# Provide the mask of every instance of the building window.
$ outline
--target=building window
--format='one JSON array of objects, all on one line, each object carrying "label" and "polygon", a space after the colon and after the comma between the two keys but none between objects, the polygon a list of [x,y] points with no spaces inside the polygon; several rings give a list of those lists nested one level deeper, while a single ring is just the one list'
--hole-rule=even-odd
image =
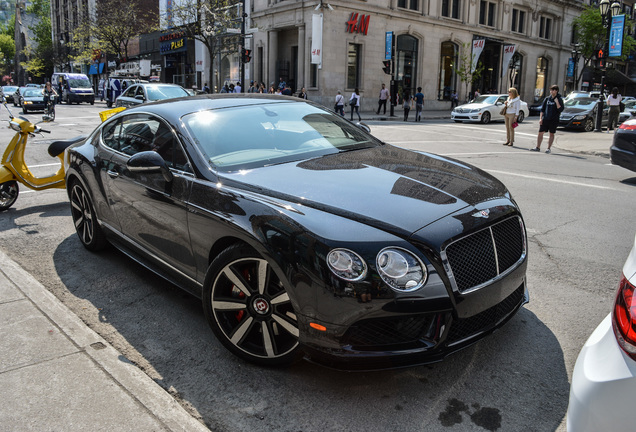
[{"label": "building window", "polygon": [[481,0],[480,5],[479,24],[494,27],[495,23],[496,4],[485,0]]},{"label": "building window", "polygon": [[543,57],[539,57],[537,61],[537,74],[535,86],[534,97],[535,102],[540,100],[547,94],[546,89],[548,73],[548,69],[549,61]]},{"label": "building window", "polygon": [[347,88],[353,89],[361,87],[360,84],[361,44],[359,44],[349,44],[348,52],[347,71]]},{"label": "building window", "polygon": [[512,16],[511,31],[519,33],[525,33],[525,28],[526,12],[522,10],[516,9],[512,9]]},{"label": "building window", "polygon": [[315,88],[317,88],[318,84],[318,65],[316,64],[311,64],[310,67],[310,87]]},{"label": "building window", "polygon": [[442,16],[450,18],[459,19],[460,4],[460,0],[442,0]]},{"label": "building window", "polygon": [[396,45],[397,53],[396,78],[399,94],[403,94],[404,90],[408,90],[411,95],[415,94],[415,89],[417,86],[414,80],[417,75],[417,65],[418,39],[408,34],[398,35]]},{"label": "building window", "polygon": [[540,20],[539,37],[541,38],[550,40],[551,38],[552,23],[552,19],[547,17],[541,17]]},{"label": "building window", "polygon": [[458,46],[451,42],[444,42],[441,46],[441,51],[440,68],[438,88],[438,100],[449,100],[453,90],[456,90],[456,81],[455,66],[457,62],[457,58]]},{"label": "building window", "polygon": [[414,10],[419,10],[419,0],[398,0],[398,7],[401,8],[409,9]]}]

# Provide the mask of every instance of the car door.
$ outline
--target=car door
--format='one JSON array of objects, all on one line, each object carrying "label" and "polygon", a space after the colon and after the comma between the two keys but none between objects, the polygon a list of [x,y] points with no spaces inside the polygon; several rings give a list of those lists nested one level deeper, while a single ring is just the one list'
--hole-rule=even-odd
[{"label": "car door", "polygon": [[[195,269],[187,222],[186,205],[194,178],[181,145],[169,125],[160,118],[147,114],[132,114],[122,118],[121,130],[119,140],[119,150],[113,154],[109,166],[108,194],[112,208],[117,216],[122,233],[133,246],[143,253],[166,263],[191,278],[195,278]],[[160,172],[131,172],[126,165],[131,156],[142,151],[157,151],[167,163],[174,177],[168,182]]]},{"label": "car door", "polygon": [[498,119],[503,120],[504,116],[500,114],[501,110],[502,108],[503,110],[504,105],[508,98],[508,97],[503,95],[498,97],[495,103],[495,108],[494,113],[492,117]]}]

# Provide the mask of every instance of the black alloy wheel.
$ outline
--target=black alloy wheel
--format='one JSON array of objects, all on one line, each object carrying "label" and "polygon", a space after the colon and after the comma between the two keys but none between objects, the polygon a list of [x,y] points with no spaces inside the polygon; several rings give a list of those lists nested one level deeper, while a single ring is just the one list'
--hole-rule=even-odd
[{"label": "black alloy wheel", "polygon": [[82,186],[78,181],[74,181],[70,189],[70,200],[72,217],[77,234],[81,242],[88,250],[95,251],[101,250],[108,244],[103,232],[97,221],[93,205],[90,198]]},{"label": "black alloy wheel", "polygon": [[247,245],[237,244],[226,249],[212,262],[206,275],[203,292],[204,311],[208,323],[219,340],[226,348],[239,357],[256,364],[268,366],[281,366],[291,364],[299,358],[299,331],[297,317],[288,294],[280,280],[267,261]]},{"label": "black alloy wheel", "polygon": [[487,124],[490,123],[491,119],[491,115],[490,112],[487,111],[482,114],[482,118],[481,120],[483,124]]},{"label": "black alloy wheel", "polygon": [[14,180],[10,180],[0,184],[0,211],[4,211],[10,208],[14,204],[18,197],[19,191],[18,183]]},{"label": "black alloy wheel", "polygon": [[590,132],[594,130],[595,128],[594,120],[591,118],[587,118],[585,121],[584,125],[584,129],[586,132]]}]

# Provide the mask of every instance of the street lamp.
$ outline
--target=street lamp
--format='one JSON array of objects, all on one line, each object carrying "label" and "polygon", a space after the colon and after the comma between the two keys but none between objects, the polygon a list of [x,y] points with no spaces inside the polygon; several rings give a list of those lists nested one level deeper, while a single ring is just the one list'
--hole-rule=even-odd
[{"label": "street lamp", "polygon": [[[610,0],[602,0],[599,4],[599,9],[602,19],[603,27],[607,29],[603,52],[606,50],[605,46],[609,47],[609,40],[611,27],[610,25],[612,16],[620,15],[621,9],[621,5],[616,0],[610,5]],[[604,90],[605,82],[604,84],[606,69],[605,63],[601,69],[602,73],[601,78],[601,86],[599,98],[599,102],[597,109],[596,127],[595,132],[602,132],[601,126],[602,122],[602,117],[604,105]],[[608,55],[604,53],[604,57]]]}]

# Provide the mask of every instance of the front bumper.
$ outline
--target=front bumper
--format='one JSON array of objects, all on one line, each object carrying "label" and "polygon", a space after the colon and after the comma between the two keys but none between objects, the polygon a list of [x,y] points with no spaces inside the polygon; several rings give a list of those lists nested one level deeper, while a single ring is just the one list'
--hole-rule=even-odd
[{"label": "front bumper", "polygon": [[636,362],[627,356],[618,345],[611,325],[611,315],[608,315],[595,330],[584,345],[577,359],[573,372],[567,419],[567,431],[572,432],[622,431],[634,430],[634,421],[632,412],[634,399],[636,399]]},{"label": "front bumper", "polygon": [[472,113],[457,113],[453,111],[452,113],[451,111],[451,118],[452,120],[461,121],[468,121],[481,122],[481,118],[482,112]]},{"label": "front bumper", "polygon": [[613,165],[617,165],[632,171],[636,171],[636,153],[623,149],[619,148],[614,145],[610,146],[610,159]]},{"label": "front bumper", "polygon": [[68,94],[68,98],[70,102],[90,102],[88,103],[94,102],[95,98],[95,94],[89,94],[73,93],[69,92]]}]

